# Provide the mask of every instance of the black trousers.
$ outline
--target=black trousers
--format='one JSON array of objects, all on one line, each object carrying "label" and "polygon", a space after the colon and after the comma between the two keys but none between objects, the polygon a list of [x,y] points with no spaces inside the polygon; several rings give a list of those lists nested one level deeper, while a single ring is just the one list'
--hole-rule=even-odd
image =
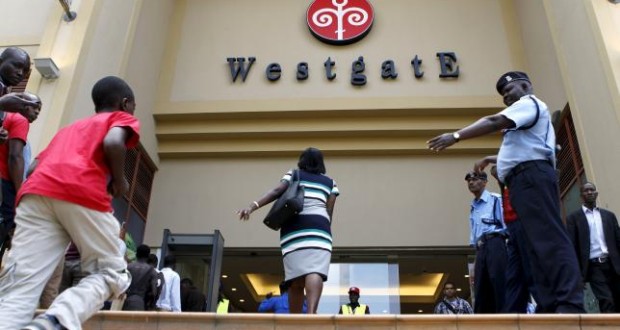
[{"label": "black trousers", "polygon": [[513,222],[506,223],[509,236],[506,246],[507,251],[506,288],[506,297],[503,313],[526,313],[531,294],[537,302],[538,300],[531,271],[530,260],[527,254],[526,243],[521,222],[517,220]]},{"label": "black trousers", "polygon": [[583,305],[583,285],[576,255],[571,242],[568,237],[560,216],[559,191],[555,169],[548,162],[539,161],[529,163],[527,167],[509,177],[508,182],[511,203],[522,225],[523,231],[523,240],[526,245],[527,254],[530,259],[530,264],[539,306],[538,311],[549,313],[581,313],[585,312]]},{"label": "black trousers", "polygon": [[505,279],[507,260],[505,241],[502,236],[496,236],[487,240],[477,249],[474,276],[474,284],[475,296],[474,313],[500,313],[503,309],[505,298],[505,290],[506,286]]},{"label": "black trousers", "polygon": [[0,216],[2,217],[0,223],[0,261],[1,261],[6,250],[10,238],[9,234],[15,226],[14,220],[15,216],[15,206],[16,192],[14,184],[10,181],[2,179],[1,178],[2,200],[0,203]]},{"label": "black trousers", "polygon": [[620,276],[616,274],[609,260],[608,262],[602,263],[590,262],[589,265],[586,281],[589,282],[593,292],[599,303],[600,313],[620,313]]}]

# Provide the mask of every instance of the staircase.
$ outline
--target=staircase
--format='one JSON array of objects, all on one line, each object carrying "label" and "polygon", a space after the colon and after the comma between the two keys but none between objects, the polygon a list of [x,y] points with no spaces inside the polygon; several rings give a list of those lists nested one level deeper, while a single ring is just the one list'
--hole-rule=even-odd
[{"label": "staircase", "polygon": [[379,330],[474,330],[483,329],[506,330],[579,330],[620,329],[620,314],[605,315],[601,314],[564,315],[558,314],[524,315],[507,314],[493,315],[464,315],[460,316],[450,315],[379,315],[357,316],[325,315],[285,315],[263,314],[236,314],[218,315],[210,313],[127,312],[107,311],[98,313],[84,325],[84,330],[139,330],[146,329],[169,330],[243,330],[247,329],[258,330]]}]

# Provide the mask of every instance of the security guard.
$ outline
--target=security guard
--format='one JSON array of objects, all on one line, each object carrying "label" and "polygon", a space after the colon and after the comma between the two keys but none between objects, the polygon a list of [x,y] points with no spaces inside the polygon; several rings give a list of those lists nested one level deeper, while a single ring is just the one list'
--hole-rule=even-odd
[{"label": "security guard", "polygon": [[550,313],[583,313],[583,287],[576,255],[561,220],[560,211],[558,181],[555,169],[555,136],[546,104],[533,95],[531,81],[526,73],[516,71],[503,74],[497,82],[496,87],[507,108],[496,114],[484,117],[472,124],[455,132],[442,134],[428,141],[428,145],[431,150],[438,152],[449,147],[462,139],[468,139],[500,131],[503,131],[503,140],[498,155],[486,157],[475,163],[474,171],[479,172],[491,163],[497,163],[498,178],[510,188],[510,201],[522,226],[535,287],[538,294],[539,311]]},{"label": "security guard", "polygon": [[230,307],[230,302],[228,299],[221,297],[218,299],[218,303],[216,313],[219,314],[225,314],[229,313]]},{"label": "security guard", "polygon": [[359,288],[355,287],[351,287],[348,292],[349,296],[350,303],[342,305],[339,311],[339,314],[348,315],[358,315],[371,314],[368,306],[364,304],[359,303],[360,292]]},{"label": "security guard", "polygon": [[232,305],[230,304],[230,300],[225,298],[223,294],[224,290],[224,286],[220,283],[218,294],[218,302],[216,310],[216,314],[227,314],[232,311]]},{"label": "security guard", "polygon": [[474,313],[501,313],[504,306],[506,285],[505,274],[507,264],[506,241],[506,227],[503,220],[502,203],[500,195],[490,192],[486,189],[487,175],[484,171],[479,173],[471,172],[466,174],[465,178],[469,190],[474,196],[471,206],[469,219],[470,223],[470,244],[476,248],[476,256],[474,276],[474,294],[475,298]]}]

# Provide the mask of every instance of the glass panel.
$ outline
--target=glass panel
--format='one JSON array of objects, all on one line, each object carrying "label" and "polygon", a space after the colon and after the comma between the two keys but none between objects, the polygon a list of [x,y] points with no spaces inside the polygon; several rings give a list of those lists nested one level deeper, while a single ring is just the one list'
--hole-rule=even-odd
[{"label": "glass panel", "polygon": [[206,293],[208,288],[209,264],[211,259],[201,256],[176,256],[177,263],[176,270],[178,272],[181,279],[190,278],[194,284],[201,292]]},{"label": "glass panel", "polygon": [[[473,249],[465,247],[449,252],[429,251],[401,254],[394,252],[386,255],[340,254],[332,254],[332,262],[319,304],[318,313],[332,315],[338,312],[342,304],[348,303],[348,287],[355,286],[361,290],[360,302],[369,306],[372,314],[408,314],[431,313],[437,300],[440,296],[443,283],[448,280],[453,282],[457,285],[459,297],[470,299],[470,292],[468,270],[468,255],[473,253]],[[229,275],[222,280],[225,295],[230,298],[237,312],[256,312],[259,304],[269,292],[278,295],[278,283],[284,279],[282,260],[279,250],[256,251],[239,249],[225,253],[222,266],[222,274]]]},{"label": "glass panel", "polygon": [[432,313],[437,300],[441,297],[443,284],[447,281],[453,282],[457,288],[457,293],[459,297],[466,299],[470,299],[470,289],[468,273],[468,263],[474,259],[469,260],[468,254],[474,251],[470,249],[462,249],[458,254],[428,253],[416,255],[404,256],[398,256],[400,287],[401,314],[417,314],[424,313],[428,314]]},{"label": "glass panel", "polygon": [[318,309],[318,314],[333,314],[338,313],[341,305],[349,303],[348,292],[349,287],[354,286],[360,288],[360,303],[365,304],[369,306],[372,314],[400,314],[398,265],[385,263],[338,263],[331,264],[328,277],[328,281],[324,284],[324,288]]}]

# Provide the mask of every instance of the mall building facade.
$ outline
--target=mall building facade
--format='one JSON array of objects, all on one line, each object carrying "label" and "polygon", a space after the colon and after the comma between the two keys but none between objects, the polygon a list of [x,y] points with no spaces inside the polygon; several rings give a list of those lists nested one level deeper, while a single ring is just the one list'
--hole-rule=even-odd
[{"label": "mall building facade", "polygon": [[[95,81],[108,74],[123,77],[133,86],[137,101],[136,116],[142,121],[141,148],[132,152],[125,171],[133,186],[126,198],[115,201],[115,212],[120,221],[126,221],[134,241],[162,248],[163,232],[209,235],[218,230],[225,239],[220,282],[238,311],[254,312],[259,301],[282,279],[278,234],[261,223],[268,206],[254,213],[250,222],[240,222],[235,211],[246,206],[276,184],[287,170],[296,166],[298,154],[309,145],[325,152],[327,174],[336,180],[341,191],[333,217],[334,256],[320,312],[334,314],[346,299],[347,286],[361,287],[361,301],[369,304],[373,313],[429,313],[444,281],[456,281],[462,296],[469,297],[468,266],[475,251],[469,247],[468,214],[472,197],[462,179],[478,158],[497,152],[500,135],[460,142],[444,154],[429,153],[425,141],[439,133],[450,132],[503,108],[495,87],[496,79],[505,71],[522,70],[530,75],[537,96],[544,100],[554,114],[554,123],[562,150],[558,153],[564,215],[579,206],[577,186],[587,178],[598,185],[600,206],[620,212],[620,6],[604,0],[369,0],[373,26],[344,46],[328,42],[308,26],[315,17],[308,11],[314,0],[69,0],[75,19],[67,22],[60,2],[44,0],[18,1],[1,0],[3,28],[0,32],[0,47],[20,46],[34,58],[51,58],[59,68],[59,78],[46,80],[34,68],[25,88],[41,97],[44,107],[29,136],[35,154],[44,148],[59,128],[93,113],[89,92]],[[179,250],[180,271],[205,289],[212,256],[207,252]],[[348,1],[316,0],[326,6]],[[346,20],[340,29],[355,30]],[[498,191],[496,182],[489,182],[490,190]]]}]

